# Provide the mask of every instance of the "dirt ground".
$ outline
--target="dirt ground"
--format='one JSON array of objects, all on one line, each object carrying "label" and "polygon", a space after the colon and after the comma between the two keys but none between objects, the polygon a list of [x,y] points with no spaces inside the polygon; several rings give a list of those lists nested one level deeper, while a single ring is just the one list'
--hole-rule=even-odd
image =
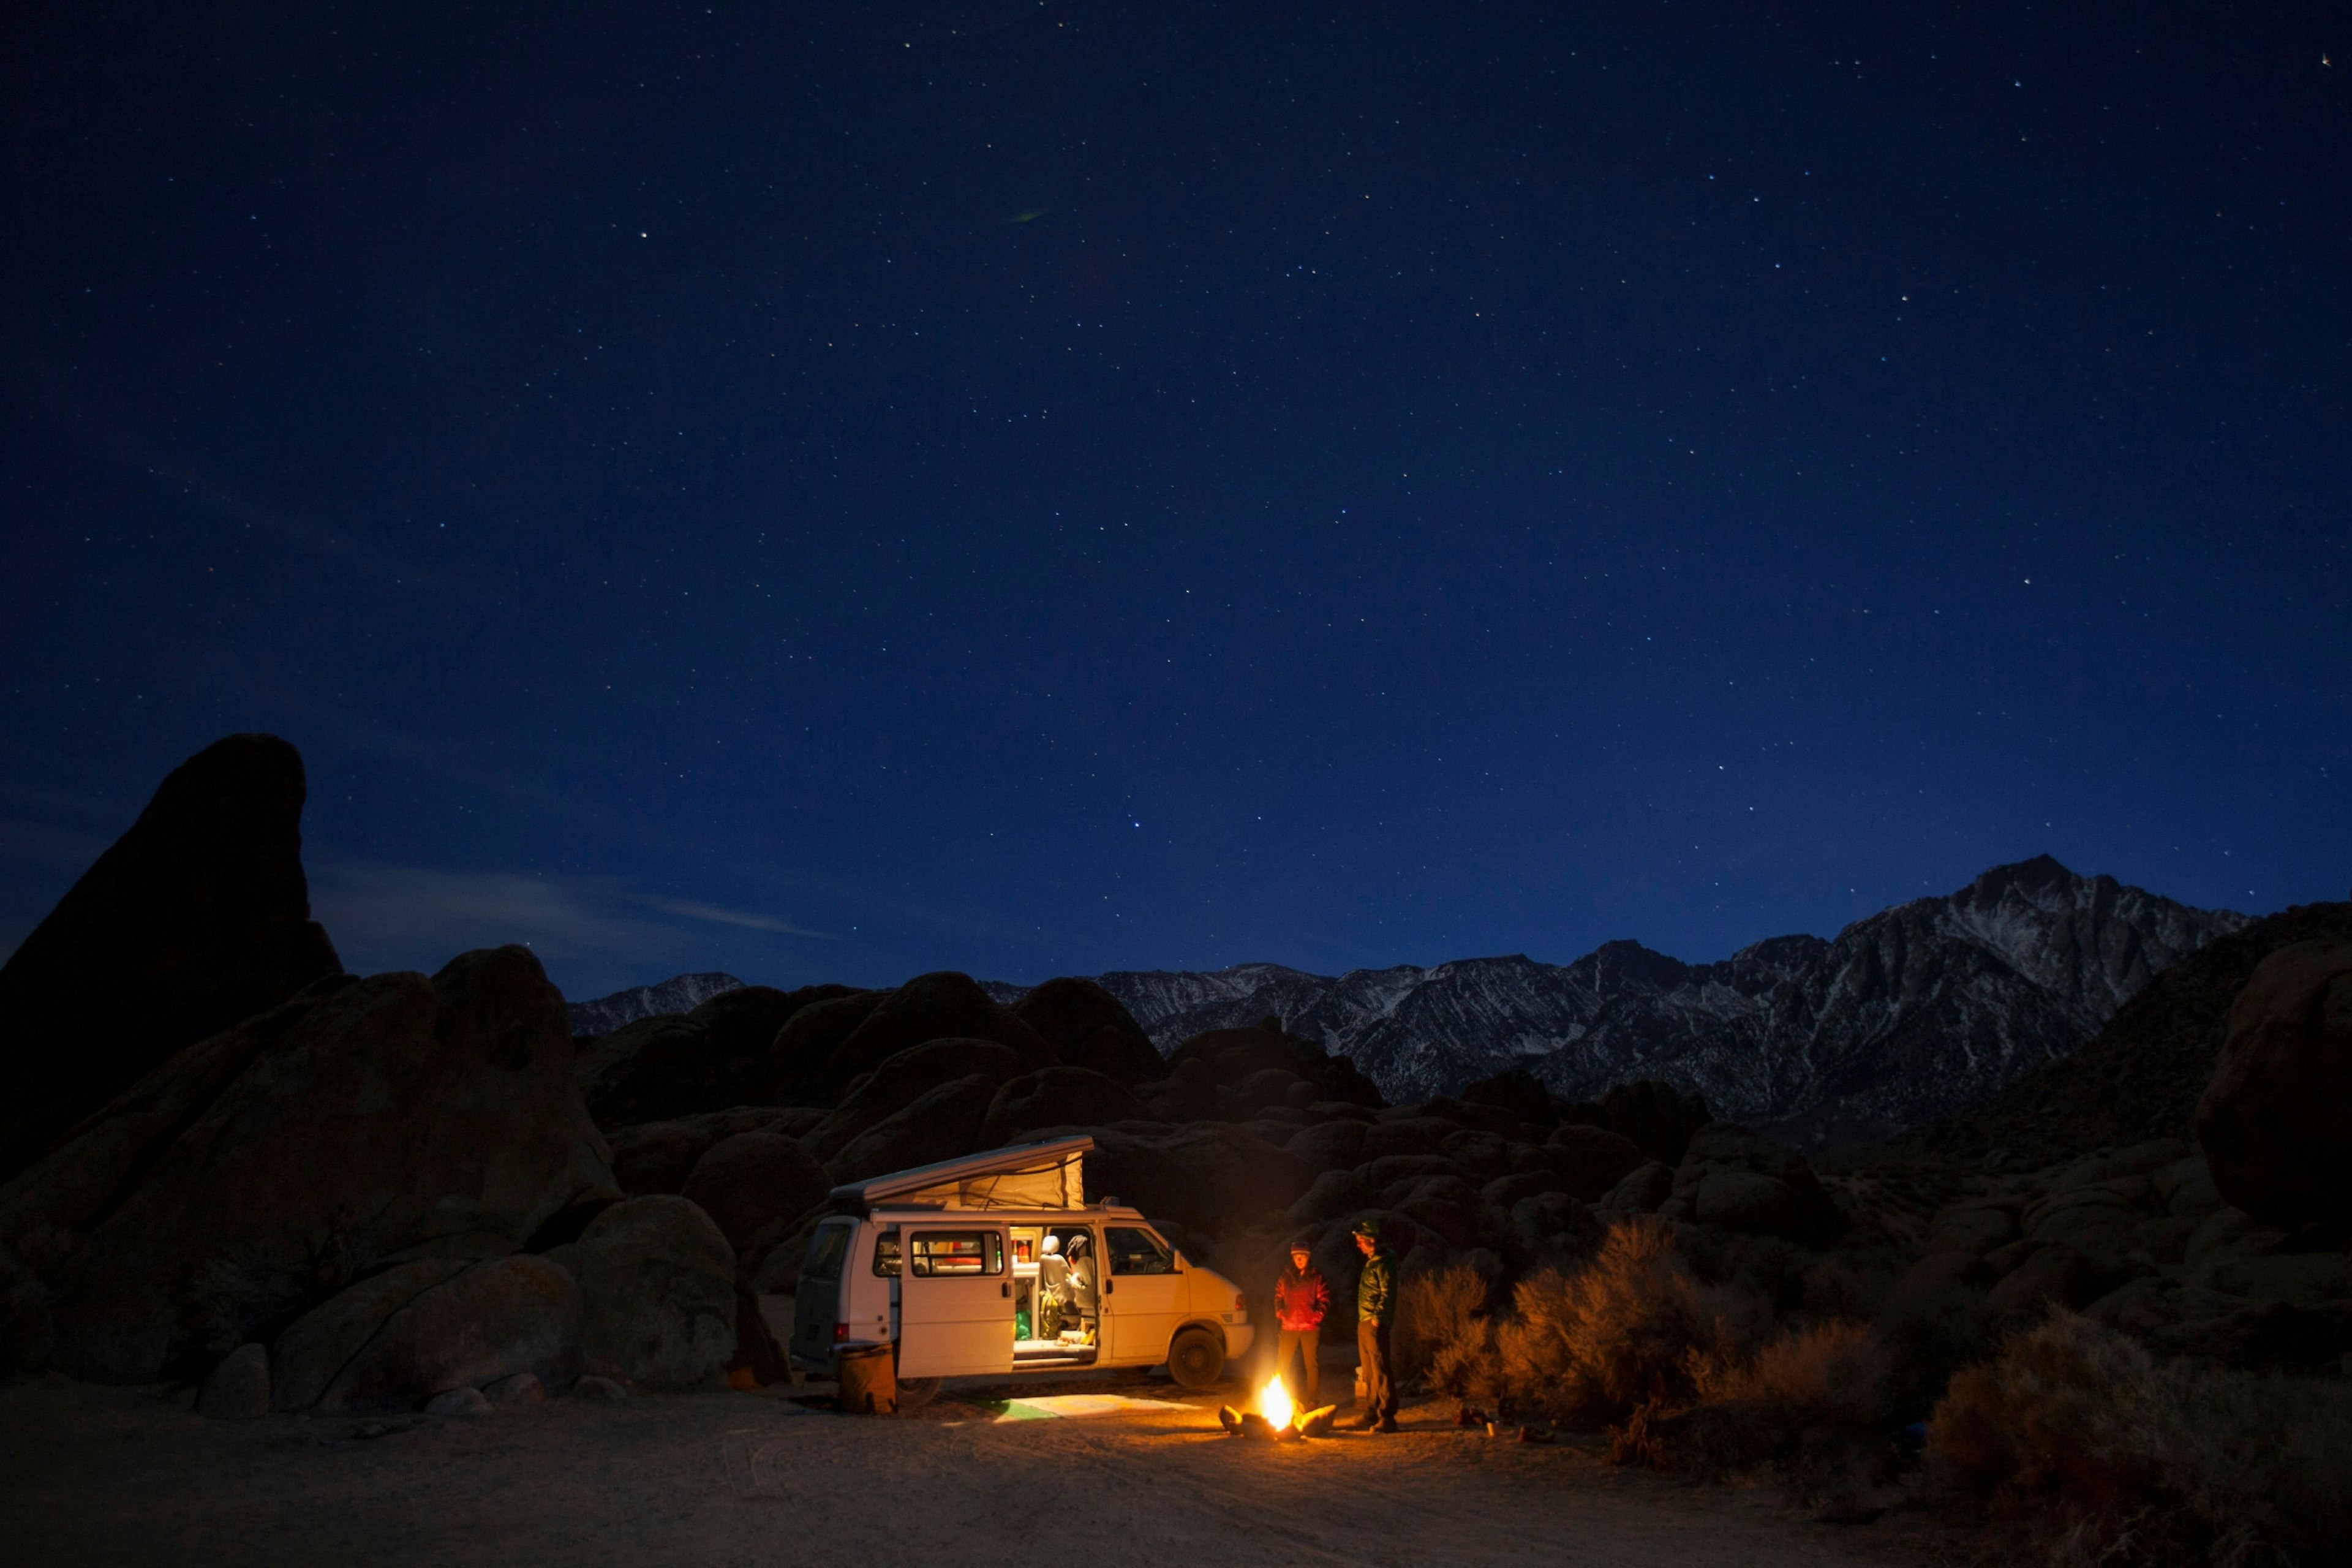
[{"label": "dirt ground", "polygon": [[[920,1414],[881,1419],[824,1414],[795,1400],[809,1389],[554,1401],[477,1419],[275,1417],[231,1425],[195,1416],[184,1391],[107,1389],[57,1380],[0,1386],[0,1536],[11,1563],[245,1563],[983,1564],[1530,1563],[1695,1567],[1935,1562],[1947,1554],[1924,1531],[1894,1520],[1855,1528],[1807,1523],[1766,1489],[1694,1487],[1612,1468],[1592,1444],[1521,1445],[1457,1429],[1447,1405],[1408,1406],[1402,1434],[1271,1445],[1224,1436],[1213,1396],[1183,1398],[1165,1381],[1110,1376],[949,1391]],[[1037,1407],[985,1401],[1078,1393],[1149,1402],[1098,1415],[1031,1419]]]}]

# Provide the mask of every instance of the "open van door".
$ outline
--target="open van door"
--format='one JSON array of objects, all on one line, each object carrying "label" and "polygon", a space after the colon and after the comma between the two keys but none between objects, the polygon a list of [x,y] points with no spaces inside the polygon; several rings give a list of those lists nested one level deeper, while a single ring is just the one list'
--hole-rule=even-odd
[{"label": "open van door", "polygon": [[1176,1264],[1173,1249],[1149,1227],[1112,1224],[1105,1230],[1105,1254],[1108,1268],[1104,1312],[1108,1327],[1109,1357],[1117,1364],[1151,1365],[1166,1359],[1171,1341],[1187,1309],[1186,1281]]},{"label": "open van door", "polygon": [[1014,1309],[1006,1233],[1002,1226],[946,1221],[903,1225],[898,1373],[903,1379],[1011,1373],[1013,1362]]}]

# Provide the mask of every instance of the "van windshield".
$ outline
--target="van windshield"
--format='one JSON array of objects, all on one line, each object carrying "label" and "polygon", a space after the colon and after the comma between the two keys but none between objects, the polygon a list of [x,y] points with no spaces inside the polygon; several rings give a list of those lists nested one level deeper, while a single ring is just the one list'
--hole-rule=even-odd
[{"label": "van windshield", "polygon": [[820,1281],[836,1281],[840,1277],[852,1226],[845,1224],[822,1226],[813,1235],[800,1272],[802,1278]]}]

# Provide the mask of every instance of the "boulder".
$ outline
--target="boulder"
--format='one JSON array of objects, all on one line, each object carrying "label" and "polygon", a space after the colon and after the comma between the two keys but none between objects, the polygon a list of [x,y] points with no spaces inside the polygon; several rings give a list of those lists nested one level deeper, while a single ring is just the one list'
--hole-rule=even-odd
[{"label": "boulder", "polygon": [[1029,992],[1010,1011],[1045,1040],[1063,1064],[1082,1068],[1132,1084],[1158,1078],[1167,1069],[1158,1051],[1121,1002],[1097,984],[1084,978],[1059,978],[1047,981]]},{"label": "boulder", "polygon": [[748,1131],[722,1140],[702,1155],[680,1190],[683,1196],[704,1210],[736,1250],[764,1226],[792,1221],[824,1202],[833,1184],[822,1164],[796,1141],[770,1132]]},{"label": "boulder", "polygon": [[2063,1245],[2039,1249],[1994,1285],[1987,1300],[1988,1310],[1999,1318],[2019,1321],[2029,1319],[2053,1304],[2072,1310],[2086,1307],[2112,1290],[2118,1282],[2118,1274]]},{"label": "boulder", "polygon": [[1287,1139],[1285,1147],[1312,1173],[1352,1169],[1362,1163],[1362,1149],[1366,1136],[1365,1123],[1351,1120],[1334,1120],[1313,1123],[1296,1131]]},{"label": "boulder", "polygon": [[927,1041],[897,1053],[850,1084],[839,1105],[807,1132],[803,1141],[818,1160],[829,1160],[856,1139],[942,1084],[978,1075],[1000,1085],[1024,1071],[1021,1055],[995,1041],[966,1037],[949,1037]]},{"label": "boulder", "polygon": [[1215,1119],[1220,1113],[1220,1091],[1214,1072],[1205,1061],[1196,1058],[1175,1064],[1168,1078],[1159,1084],[1146,1087],[1140,1095],[1156,1119],[1171,1122],[1189,1122]]},{"label": "boulder", "polygon": [[1117,1079],[1086,1068],[1064,1065],[1012,1079],[996,1090],[975,1142],[975,1148],[993,1148],[1016,1142],[1034,1130],[1062,1125],[1093,1126],[1146,1118],[1149,1112],[1127,1086]]},{"label": "boulder", "polygon": [[1088,1200],[1114,1195],[1155,1218],[1165,1217],[1206,1238],[1274,1223],[1307,1188],[1311,1178],[1304,1164],[1283,1148],[1269,1143],[1241,1128],[1219,1123],[1199,1123],[1157,1136],[1142,1136],[1108,1128],[1097,1133],[1097,1150],[1085,1163]]},{"label": "boulder", "polygon": [[1311,1185],[1286,1210],[1285,1222],[1294,1229],[1308,1228],[1374,1205],[1380,1193],[1359,1172],[1349,1170],[1328,1170],[1316,1176]]},{"label": "boulder", "polygon": [[832,1182],[840,1184],[971,1153],[1000,1085],[997,1079],[988,1075],[972,1075],[938,1085],[850,1142],[825,1165]]},{"label": "boulder", "polygon": [[1820,1243],[1843,1231],[1843,1218],[1802,1157],[1737,1124],[1716,1122],[1693,1135],[1675,1174],[1671,1202],[1682,1205],[1688,1217],[1729,1231],[1778,1236],[1799,1243]]},{"label": "boulder", "polygon": [[735,1258],[721,1231],[700,1208],[683,1197],[655,1194],[614,1205],[588,1227],[580,1241],[548,1255],[577,1280],[584,1313],[582,1343],[589,1373],[657,1387],[687,1387],[713,1382],[726,1366],[737,1344]]},{"label": "boulder", "polygon": [[1531,1130],[1548,1129],[1559,1120],[1555,1103],[1548,1089],[1525,1068],[1512,1068],[1463,1088],[1459,1098],[1466,1103],[1484,1105],[1506,1110]]},{"label": "boulder", "polygon": [[1643,1149],[1622,1134],[1591,1126],[1570,1123],[1555,1128],[1544,1146],[1550,1167],[1567,1183],[1567,1190],[1589,1203],[1600,1200],[1626,1177],[1647,1163]]},{"label": "boulder", "polygon": [[1454,1251],[1464,1251],[1480,1244],[1482,1206],[1477,1192],[1457,1174],[1424,1177],[1402,1201],[1392,1205],[1394,1211],[1412,1220],[1425,1233],[1434,1235]]},{"label": "boulder", "polygon": [[1276,1068],[1297,1075],[1322,1052],[1296,1043],[1276,1030],[1256,1027],[1212,1030],[1192,1037],[1177,1046],[1167,1059],[1171,1071],[1181,1068],[1186,1063],[1197,1060],[1206,1067],[1220,1084],[1232,1088],[1255,1072]]},{"label": "boulder", "polygon": [[2279,950],[2262,962],[2231,1009],[2228,1034],[2192,1123],[2220,1194],[2229,1203],[2274,1226],[2321,1227],[2333,1235],[2352,1232],[2352,941],[2330,939],[2299,942]]},{"label": "boulder", "polygon": [[425,1405],[425,1414],[433,1417],[466,1419],[485,1417],[494,1414],[493,1406],[483,1392],[470,1385],[451,1389],[430,1399]]},{"label": "boulder", "polygon": [[320,1411],[331,1413],[412,1409],[438,1394],[456,1389],[468,1390],[523,1372],[561,1387],[581,1371],[583,1326],[583,1298],[569,1272],[548,1258],[524,1255],[478,1264],[426,1289],[392,1313],[345,1365],[337,1370],[317,1402]]},{"label": "boulder", "polygon": [[1980,1257],[2018,1238],[2020,1232],[2017,1211],[2011,1205],[1970,1201],[1948,1205],[1934,1216],[1929,1228],[1929,1247],[1963,1253],[1970,1257]]},{"label": "boulder", "polygon": [[1310,1104],[1315,1090],[1287,1067],[1265,1067],[1246,1074],[1230,1089],[1232,1110],[1236,1116],[1244,1119],[1264,1108],[1290,1105],[1292,1091],[1296,1089],[1307,1096]]},{"label": "boulder", "polygon": [[[472,1254],[520,1245],[583,1190],[610,1185],[602,1140],[585,1116],[571,1071],[572,1042],[562,1001],[527,949],[511,947],[461,955],[434,977],[393,973],[354,982],[320,999],[207,1099],[131,1173],[131,1184],[48,1274],[56,1357],[68,1372],[96,1381],[149,1382],[191,1357],[215,1357],[326,1298],[378,1263],[444,1243]],[[201,1049],[160,1069],[169,1077],[212,1074]]]},{"label": "boulder", "polygon": [[793,1014],[780,1028],[770,1046],[771,1098],[787,1104],[834,1103],[841,1086],[831,1079],[828,1065],[835,1052],[890,993],[867,990],[810,1002]]},{"label": "boulder", "polygon": [[1547,1192],[1521,1197],[1509,1205],[1507,1244],[1518,1268],[1551,1268],[1569,1270],[1598,1249],[1602,1234],[1602,1225],[1589,1207],[1567,1193]]},{"label": "boulder", "polygon": [[952,971],[918,976],[885,995],[833,1051],[825,1066],[826,1080],[835,1093],[857,1074],[874,1069],[900,1051],[927,1041],[957,1037],[993,1041],[1014,1051],[1025,1071],[1056,1064],[1053,1048],[1030,1026],[996,1003],[970,976]]},{"label": "boulder", "polygon": [[1453,1162],[1461,1175],[1475,1186],[1513,1172],[1515,1152],[1530,1146],[1487,1131],[1466,1130],[1452,1133],[1443,1141],[1441,1147],[1444,1157]]},{"label": "boulder", "polygon": [[181,1050],[276,1005],[342,967],[323,929],[311,921],[299,833],[306,786],[299,752],[275,736],[245,733],[216,742],[170,773],[130,829],[99,858],[0,967],[0,1012],[9,1036],[3,1060],[10,1090],[0,1109],[0,1181],[25,1170],[75,1126]]},{"label": "boulder", "polygon": [[1615,1085],[1605,1093],[1600,1104],[1612,1130],[1633,1142],[1648,1157],[1679,1166],[1692,1136],[1711,1120],[1703,1099],[1695,1093],[1684,1094],[1663,1081],[1643,1080]]},{"label": "boulder", "polygon": [[614,1129],[663,1121],[709,1110],[719,1090],[707,1031],[682,1015],[656,1015],[634,1020],[581,1049],[574,1068],[587,1110],[601,1128]]},{"label": "boulder", "polygon": [[612,1171],[619,1190],[631,1195],[679,1192],[698,1159],[719,1142],[741,1132],[782,1131],[790,1112],[767,1106],[740,1106],[722,1110],[626,1127],[608,1134]]},{"label": "boulder", "polygon": [[1598,1201],[1594,1207],[1610,1215],[1655,1213],[1673,1194],[1676,1173],[1663,1162],[1650,1161],[1624,1177]]},{"label": "boulder", "polygon": [[274,1408],[285,1412],[315,1406],[344,1367],[350,1364],[394,1316],[426,1292],[465,1272],[467,1263],[456,1259],[423,1259],[399,1265],[360,1280],[306,1312],[278,1335],[272,1348],[271,1386]]},{"label": "boulder", "polygon": [[1364,1161],[1397,1154],[1436,1154],[1443,1149],[1444,1139],[1457,1130],[1453,1124],[1433,1118],[1412,1116],[1394,1118],[1394,1112],[1384,1113],[1380,1121],[1366,1125],[1360,1155]]},{"label": "boulder", "polygon": [[535,1373],[523,1372],[499,1378],[484,1385],[480,1391],[490,1405],[500,1408],[544,1403],[548,1395],[546,1386]]},{"label": "boulder", "polygon": [[205,1378],[199,1390],[195,1409],[199,1415],[216,1419],[238,1420],[257,1418],[269,1413],[271,1404],[268,1352],[264,1345],[248,1342],[223,1359]]},{"label": "boulder", "polygon": [[1487,1183],[1479,1191],[1482,1203],[1509,1211],[1515,1204],[1523,1198],[1549,1192],[1567,1192],[1567,1188],[1559,1176],[1549,1169],[1501,1176]]}]

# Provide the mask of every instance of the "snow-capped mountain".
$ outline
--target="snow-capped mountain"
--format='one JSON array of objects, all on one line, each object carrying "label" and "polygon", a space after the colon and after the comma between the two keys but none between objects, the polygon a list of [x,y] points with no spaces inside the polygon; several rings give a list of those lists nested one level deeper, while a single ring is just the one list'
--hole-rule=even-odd
[{"label": "snow-capped mountain", "polygon": [[1612,942],[1565,966],[1517,956],[1318,976],[1272,964],[1246,964],[1211,973],[1125,972],[1098,975],[1164,1050],[1202,1029],[1245,1025],[1272,1013],[1291,1031],[1349,1055],[1393,1102],[1421,1099],[1518,1064],[1572,1099],[1632,1077],[1654,1077],[1701,1091],[1718,1114],[1769,1124],[1803,1142],[1844,1141],[1891,1131],[1971,1104],[2039,1064],[2071,1053],[2158,970],[2248,921],[2233,911],[2196,910],[2103,877],[2081,878],[2047,856],[1988,871],[1953,895],[1913,900],[1852,924],[1831,941],[1803,934],[1768,939],[1716,963],[1690,965],[1628,941]]},{"label": "snow-capped mountain", "polygon": [[573,1036],[602,1036],[645,1016],[686,1013],[710,997],[743,987],[744,982],[722,972],[677,975],[657,984],[630,988],[591,1000],[568,1005]]}]

